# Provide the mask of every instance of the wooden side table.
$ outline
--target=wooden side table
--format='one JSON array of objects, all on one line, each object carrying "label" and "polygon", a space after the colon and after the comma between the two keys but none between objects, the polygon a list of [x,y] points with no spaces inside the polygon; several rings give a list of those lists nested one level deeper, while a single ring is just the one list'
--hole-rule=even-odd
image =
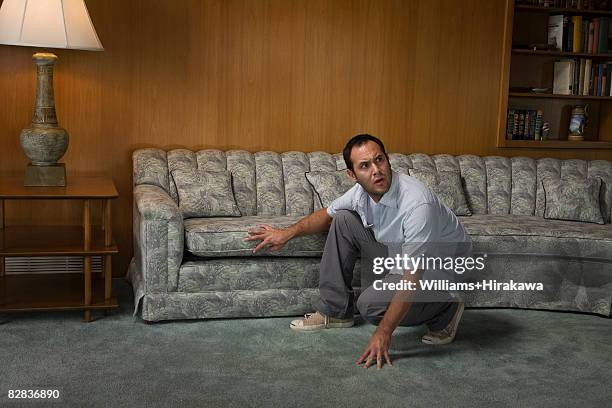
[{"label": "wooden side table", "polygon": [[[67,187],[23,187],[23,177],[8,176],[0,177],[0,312],[17,312],[41,310],[84,310],[84,321],[91,321],[92,310],[106,310],[119,307],[112,289],[112,255],[118,253],[118,249],[112,238],[111,202],[118,197],[118,193],[111,179],[107,177],[95,177],[73,176],[69,178]],[[7,226],[5,218],[5,203],[9,200],[83,200],[83,226]],[[84,260],[83,265],[83,274],[68,273],[64,271],[39,274],[5,274],[5,257],[36,257],[38,256],[82,256]],[[102,256],[103,264],[103,285],[92,281],[92,256]],[[95,200],[103,200],[102,226],[92,226],[91,217],[91,203]]]}]

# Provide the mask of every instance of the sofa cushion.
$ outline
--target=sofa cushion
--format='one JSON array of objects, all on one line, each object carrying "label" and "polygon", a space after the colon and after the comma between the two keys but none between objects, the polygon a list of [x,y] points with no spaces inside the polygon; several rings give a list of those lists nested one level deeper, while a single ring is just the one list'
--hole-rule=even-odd
[{"label": "sofa cushion", "polygon": [[555,256],[563,256],[569,259],[588,258],[595,260],[601,260],[612,261],[612,229],[609,224],[604,225],[558,220],[549,220],[536,216],[490,215],[474,215],[470,217],[460,217],[460,221],[468,232],[474,244],[474,251],[480,253]]},{"label": "sofa cushion", "polygon": [[305,173],[306,178],[313,188],[321,204],[322,208],[327,208],[336,199],[340,197],[355,185],[355,181],[348,176],[346,170],[339,170],[337,171],[313,171]]},{"label": "sofa cushion", "polygon": [[433,190],[434,193],[439,197],[440,201],[448,207],[457,215],[464,216],[470,216],[471,212],[468,206],[464,191],[462,185],[461,176],[459,172],[449,171],[433,171],[414,169],[409,169],[410,176],[413,176]]},{"label": "sofa cushion", "polygon": [[171,173],[177,189],[179,201],[179,208],[182,213],[184,218],[199,217],[232,216],[237,217],[241,216],[232,191],[231,176],[228,171],[213,172],[203,171],[196,169],[177,169]]},{"label": "sofa cushion", "polygon": [[545,196],[545,203],[544,218],[552,219],[587,222],[591,223],[604,224],[604,219],[602,215],[600,199],[601,183],[601,179],[597,178],[589,178],[585,180],[574,180],[546,179],[542,180]]},{"label": "sofa cushion", "polygon": [[[187,251],[197,256],[210,257],[253,256],[252,250],[256,245],[258,241],[244,241],[248,230],[262,224],[267,224],[277,228],[283,228],[293,224],[304,217],[298,216],[245,216],[237,218],[220,217],[216,218],[194,218],[185,220],[185,244]],[[326,234],[321,234],[299,237],[291,240],[279,251],[273,252],[261,251],[254,255],[261,256],[308,257],[321,257],[326,239]]]}]

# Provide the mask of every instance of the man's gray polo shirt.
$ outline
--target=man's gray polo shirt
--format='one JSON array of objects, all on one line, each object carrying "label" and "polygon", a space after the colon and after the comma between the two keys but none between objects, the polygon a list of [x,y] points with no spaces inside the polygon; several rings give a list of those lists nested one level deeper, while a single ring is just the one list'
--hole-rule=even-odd
[{"label": "man's gray polo shirt", "polygon": [[[326,211],[331,218],[339,210],[350,210],[358,212],[365,228],[371,228],[377,241],[388,246],[389,250],[389,256],[394,256],[394,252],[416,257],[421,255],[434,256],[459,256],[465,253],[466,248],[471,248],[469,236],[453,212],[441,202],[429,188],[415,178],[392,171],[392,180],[390,188],[379,201],[375,219],[379,220],[378,224],[368,224],[367,220],[373,216],[368,216],[369,197],[366,191],[357,183],[343,195],[332,202]],[[452,254],[447,254],[448,248],[459,248]],[[404,273],[397,269],[394,273]],[[444,253],[440,252],[442,247]]]}]

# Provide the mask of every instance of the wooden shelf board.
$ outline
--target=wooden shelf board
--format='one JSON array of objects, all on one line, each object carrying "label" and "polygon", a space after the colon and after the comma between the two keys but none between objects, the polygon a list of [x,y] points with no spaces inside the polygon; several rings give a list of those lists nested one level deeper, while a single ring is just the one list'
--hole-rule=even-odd
[{"label": "wooden shelf board", "polygon": [[554,98],[561,99],[590,100],[612,100],[612,96],[603,96],[581,95],[566,95],[558,94],[540,93],[518,92],[509,92],[509,97],[516,97],[539,98]]},{"label": "wooden shelf board", "polygon": [[539,6],[521,5],[515,5],[515,9],[519,11],[524,11],[541,13],[558,14],[588,15],[597,16],[612,16],[612,11],[604,10],[590,10],[570,8],[543,7]]},{"label": "wooden shelf board", "polygon": [[90,250],[84,250],[84,234],[82,226],[8,226],[0,230],[0,256],[34,256],[107,255],[118,253],[118,248],[115,243],[108,247],[104,246],[104,233],[101,227],[92,227],[92,245]]},{"label": "wooden shelf board", "polygon": [[83,292],[83,275],[66,273],[60,274],[26,274],[12,275],[8,274],[0,278],[0,312],[10,312],[75,310],[113,309],[119,307],[114,290],[110,299],[104,300],[104,285],[101,277],[94,275],[92,286],[92,303],[89,307],[84,305]]},{"label": "wooden shelf board", "polygon": [[571,57],[592,58],[607,58],[612,59],[612,54],[603,54],[581,53],[555,51],[537,50],[521,49],[513,48],[511,53],[518,54],[531,55],[556,57],[561,56]]},{"label": "wooden shelf board", "polygon": [[612,141],[576,141],[554,140],[534,141],[536,140],[509,140],[505,139],[500,147],[515,148],[542,148],[565,149],[612,149]]}]

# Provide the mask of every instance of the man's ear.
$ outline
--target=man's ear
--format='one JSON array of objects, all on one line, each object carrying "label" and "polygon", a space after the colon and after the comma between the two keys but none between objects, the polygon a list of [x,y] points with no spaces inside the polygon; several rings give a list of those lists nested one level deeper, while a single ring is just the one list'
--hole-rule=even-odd
[{"label": "man's ear", "polygon": [[353,178],[353,181],[357,182],[357,178],[355,176],[354,172],[352,170],[348,169],[346,169],[347,174],[352,180]]}]

